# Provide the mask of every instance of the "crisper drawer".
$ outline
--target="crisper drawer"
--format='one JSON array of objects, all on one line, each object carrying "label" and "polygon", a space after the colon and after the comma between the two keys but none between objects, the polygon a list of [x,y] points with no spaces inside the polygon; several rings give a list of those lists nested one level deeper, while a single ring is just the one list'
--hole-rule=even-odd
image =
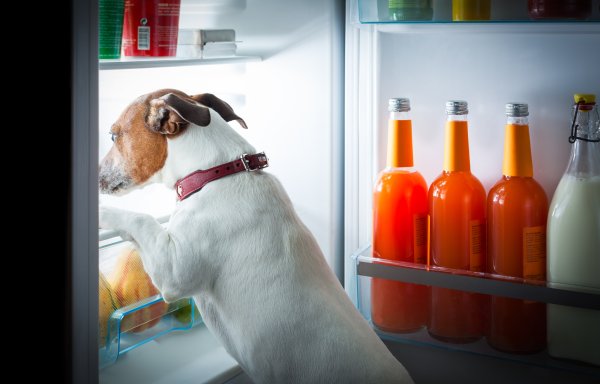
[{"label": "crisper drawer", "polygon": [[104,233],[100,235],[99,254],[99,345],[99,366],[103,368],[114,363],[122,355],[152,340],[176,330],[188,330],[202,321],[192,299],[183,299],[167,305],[144,270],[139,253],[132,244],[110,233]]},{"label": "crisper drawer", "polygon": [[371,246],[364,246],[351,256],[355,263],[356,293],[355,302],[360,312],[371,324],[381,338],[397,342],[464,352],[520,362],[535,366],[565,370],[588,376],[593,380],[600,379],[600,292],[585,287],[552,288],[541,282],[473,272],[384,260],[371,257]]}]

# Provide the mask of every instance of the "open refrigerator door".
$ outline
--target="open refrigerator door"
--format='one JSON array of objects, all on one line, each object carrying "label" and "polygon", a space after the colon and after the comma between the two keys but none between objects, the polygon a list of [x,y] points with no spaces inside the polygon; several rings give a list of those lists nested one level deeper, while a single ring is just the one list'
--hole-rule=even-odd
[{"label": "open refrigerator door", "polygon": [[[555,380],[594,380],[600,377],[597,352],[592,349],[570,362],[547,353],[546,340],[566,339],[583,349],[584,339],[596,339],[600,307],[599,285],[572,283],[557,287],[544,281],[498,275],[484,268],[473,270],[437,265],[432,250],[423,264],[382,256],[373,249],[373,196],[381,191],[375,188],[378,174],[385,169],[388,132],[388,99],[410,98],[415,168],[422,173],[428,186],[440,175],[444,161],[444,104],[454,100],[467,100],[469,107],[469,144],[472,172],[478,177],[487,193],[501,177],[506,103],[525,102],[529,104],[529,125],[535,177],[550,201],[569,159],[570,108],[573,104],[573,94],[581,92],[599,93],[597,64],[600,58],[597,46],[600,40],[600,11],[597,2],[578,2],[583,9],[560,9],[560,17],[538,7],[542,1],[423,1],[417,2],[356,0],[347,2],[346,46],[345,217],[345,288],[361,312],[391,348],[406,349],[429,356],[439,369],[431,371],[409,357],[405,362],[415,381],[436,382],[453,373],[465,379],[484,372],[471,367],[468,375],[455,372],[448,362],[467,352],[473,361],[487,361],[506,380],[524,379],[508,373],[520,371],[514,366],[501,366],[503,361],[517,361],[527,367],[544,367]],[[506,309],[512,312],[517,298],[537,309],[571,306],[572,310],[585,312],[588,319],[576,327],[585,329],[578,335],[568,327],[546,333],[546,312],[521,313],[522,318],[537,319],[533,326],[543,347],[534,353],[525,354],[492,346],[491,332],[507,323],[489,308],[507,304]],[[384,318],[395,319],[400,325],[419,312],[413,305],[411,313],[397,314],[393,308],[406,308],[418,288],[430,292],[429,313],[418,329],[386,329]],[[476,329],[478,335],[459,342],[439,336],[440,332],[449,335],[467,332],[467,328]],[[520,333],[524,341],[534,339],[534,334],[523,334],[527,324],[518,321],[505,332]],[[461,303],[479,297],[479,310],[459,314],[456,309],[467,307]],[[468,19],[463,19],[467,7],[487,7],[483,15],[471,13]],[[455,300],[442,305],[435,299],[441,292],[452,293],[445,298]],[[530,246],[545,250],[545,238],[539,237]],[[383,297],[382,284],[395,291],[395,297]],[[440,330],[440,326],[454,323],[459,328]],[[532,382],[544,375],[527,372]],[[452,352],[434,360],[440,349]],[[454,320],[439,321],[444,311]],[[598,211],[592,200],[588,200],[589,209]],[[575,376],[560,376],[568,370]]]}]

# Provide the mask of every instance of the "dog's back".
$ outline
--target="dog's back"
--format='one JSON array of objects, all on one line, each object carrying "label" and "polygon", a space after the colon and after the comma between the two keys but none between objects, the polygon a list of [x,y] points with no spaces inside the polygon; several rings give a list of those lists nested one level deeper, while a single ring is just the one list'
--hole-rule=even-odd
[{"label": "dog's back", "polygon": [[[315,383],[319,382],[366,383],[411,382],[409,375],[401,364],[393,357],[354,307],[336,278],[329,268],[314,238],[297,216],[287,195],[277,180],[267,173],[239,176],[245,180],[224,179],[201,193],[197,200],[199,216],[211,221],[200,226],[212,228],[210,237],[223,240],[210,245],[212,254],[220,263],[216,277],[196,299],[205,322],[223,341],[228,351],[235,357],[255,381],[265,383]],[[226,207],[218,206],[220,215],[205,214],[222,201],[229,201]]]}]

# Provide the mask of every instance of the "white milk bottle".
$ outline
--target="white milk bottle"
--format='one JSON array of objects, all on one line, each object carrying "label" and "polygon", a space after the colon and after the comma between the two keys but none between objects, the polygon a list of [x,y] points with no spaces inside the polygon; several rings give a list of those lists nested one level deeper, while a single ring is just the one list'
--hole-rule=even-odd
[{"label": "white milk bottle", "polygon": [[[573,144],[568,166],[554,194],[549,211],[547,236],[547,277],[549,286],[555,288],[581,291],[600,295],[600,119],[594,95],[575,94],[573,112],[573,123],[569,140]],[[550,304],[548,308],[548,353],[554,357],[572,359],[600,365],[600,310],[595,310]]]}]

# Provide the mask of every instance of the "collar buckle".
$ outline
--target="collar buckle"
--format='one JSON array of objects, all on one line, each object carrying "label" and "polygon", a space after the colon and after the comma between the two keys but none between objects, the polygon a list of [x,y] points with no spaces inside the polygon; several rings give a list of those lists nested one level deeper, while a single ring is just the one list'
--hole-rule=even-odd
[{"label": "collar buckle", "polygon": [[247,172],[251,172],[268,167],[269,163],[268,164],[268,159],[264,152],[261,152],[254,155],[257,159],[259,163],[251,164],[251,162],[248,158],[249,155],[245,153],[240,156],[240,160],[241,160],[244,167]]}]

